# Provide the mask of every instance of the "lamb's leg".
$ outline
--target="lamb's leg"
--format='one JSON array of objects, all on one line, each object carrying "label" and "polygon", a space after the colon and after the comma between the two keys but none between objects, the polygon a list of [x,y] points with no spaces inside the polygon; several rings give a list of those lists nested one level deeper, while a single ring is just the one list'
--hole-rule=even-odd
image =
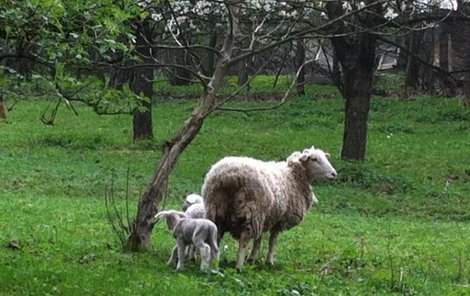
[{"label": "lamb's leg", "polygon": [[194,244],[197,249],[199,249],[201,256],[201,265],[200,267],[201,271],[207,271],[209,268],[211,260],[211,250],[209,245],[205,243],[201,240],[197,240],[199,241],[195,241]]},{"label": "lamb's leg", "polygon": [[254,239],[252,249],[250,254],[247,260],[248,263],[253,263],[256,261],[256,257],[260,247],[262,240],[262,236],[261,236],[258,238]]},{"label": "lamb's leg", "polygon": [[243,231],[240,236],[239,241],[239,246],[238,257],[236,265],[236,269],[239,271],[241,271],[241,269],[244,263],[245,259],[246,252],[250,238],[247,232]]},{"label": "lamb's leg", "polygon": [[278,231],[271,231],[269,241],[269,248],[266,260],[267,264],[271,265],[272,267],[274,264],[274,256],[275,254],[274,247],[276,243],[277,237],[279,233]]},{"label": "lamb's leg", "polygon": [[179,240],[178,241],[178,260],[176,270],[178,270],[179,271],[184,269],[185,251],[186,246],[183,241]]},{"label": "lamb's leg", "polygon": [[168,262],[166,263],[169,265],[176,266],[177,262],[178,250],[178,245],[176,245],[172,250],[171,255]]},{"label": "lamb's leg", "polygon": [[196,260],[196,253],[195,248],[193,244],[191,244],[186,246],[185,253],[186,258],[188,258],[190,260]]}]

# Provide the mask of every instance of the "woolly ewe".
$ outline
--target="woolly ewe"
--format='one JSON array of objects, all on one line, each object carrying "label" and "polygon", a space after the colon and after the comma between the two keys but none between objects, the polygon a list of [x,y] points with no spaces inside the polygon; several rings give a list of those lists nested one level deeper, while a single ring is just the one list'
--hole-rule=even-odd
[{"label": "woolly ewe", "polygon": [[286,161],[276,162],[268,162],[246,157],[226,157],[214,164],[206,176],[202,189],[206,213],[206,217],[217,225],[219,233],[219,242],[225,232],[231,233],[240,242],[236,267],[239,271],[244,263],[249,240],[254,239],[253,249],[248,260],[254,260],[260,246],[262,232],[270,232],[268,255],[266,259],[269,264],[274,264],[274,248],[279,232],[289,229],[299,224],[312,203],[317,202],[310,183],[315,180],[327,179],[332,180],[336,178],[337,173],[328,160],[329,154],[313,147],[300,152],[294,152]]}]

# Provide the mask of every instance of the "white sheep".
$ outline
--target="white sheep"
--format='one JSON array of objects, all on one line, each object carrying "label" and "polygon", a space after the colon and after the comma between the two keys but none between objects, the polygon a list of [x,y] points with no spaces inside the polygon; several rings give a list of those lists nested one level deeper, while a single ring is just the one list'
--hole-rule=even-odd
[{"label": "white sheep", "polygon": [[189,218],[182,212],[171,210],[163,211],[156,214],[154,219],[166,218],[167,228],[172,231],[177,243],[177,245],[173,248],[169,263],[176,264],[176,270],[181,270],[184,268],[185,252],[187,245],[193,245],[200,251],[201,257],[201,264],[200,269],[206,272],[214,258],[218,260],[217,227],[212,221],[205,219],[195,219]]},{"label": "white sheep", "polygon": [[313,180],[328,179],[332,180],[336,178],[337,173],[328,160],[329,154],[313,147],[302,152],[294,152],[286,161],[276,162],[268,162],[246,157],[226,157],[214,164],[206,176],[202,189],[207,219],[214,221],[219,230],[219,243],[226,231],[230,233],[240,242],[236,267],[239,271],[244,263],[247,246],[250,239],[254,239],[253,248],[249,257],[250,261],[255,259],[261,243],[261,236],[263,232],[270,231],[268,252],[266,260],[268,264],[274,264],[274,248],[279,232],[292,228],[300,223],[309,207],[317,201],[310,184]]},{"label": "white sheep", "polygon": [[186,196],[183,205],[183,211],[185,211],[191,206],[195,204],[202,204],[203,202],[203,197],[197,194],[190,194]]}]

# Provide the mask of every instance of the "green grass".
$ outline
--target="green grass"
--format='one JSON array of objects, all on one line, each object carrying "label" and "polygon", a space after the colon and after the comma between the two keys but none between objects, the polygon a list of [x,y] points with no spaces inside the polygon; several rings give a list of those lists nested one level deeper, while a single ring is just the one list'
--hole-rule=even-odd
[{"label": "green grass", "polygon": [[[185,272],[177,273],[166,265],[174,241],[162,224],[156,226],[150,251],[140,253],[122,253],[116,236],[107,221],[103,198],[114,174],[118,206],[123,210],[126,172],[130,170],[131,217],[135,212],[138,196],[149,180],[160,154],[161,143],[179,128],[197,102],[193,100],[159,100],[154,110],[155,140],[133,144],[131,118],[127,116],[97,116],[85,107],[77,106],[79,117],[61,108],[55,126],[43,126],[38,118],[49,103],[41,101],[21,101],[9,115],[8,122],[0,122],[0,208],[0,295],[470,295],[470,271],[470,112],[460,106],[458,100],[427,97],[405,102],[392,98],[373,98],[371,109],[366,163],[344,162],[339,157],[342,140],[344,102],[332,87],[308,86],[306,95],[271,111],[247,113],[217,112],[208,118],[200,134],[182,156],[171,180],[166,208],[178,208],[185,194],[199,191],[204,175],[214,162],[227,155],[243,155],[272,160],[285,159],[292,151],[315,145],[331,152],[340,177],[335,183],[315,183],[315,192],[320,201],[318,207],[312,209],[302,224],[280,235],[277,251],[277,265],[271,268],[260,262],[238,274],[233,270],[237,244],[228,235],[223,241],[219,273],[202,274],[193,263]],[[247,108],[276,105],[273,101],[261,102],[232,102],[232,106]],[[262,77],[253,87],[266,88],[273,81]],[[7,246],[17,240],[20,246],[19,250]],[[266,244],[261,251],[265,257]]]}]

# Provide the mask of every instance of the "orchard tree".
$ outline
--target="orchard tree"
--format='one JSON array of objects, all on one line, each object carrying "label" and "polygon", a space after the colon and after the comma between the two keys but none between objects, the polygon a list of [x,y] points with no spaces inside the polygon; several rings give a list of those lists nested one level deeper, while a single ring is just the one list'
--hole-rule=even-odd
[{"label": "orchard tree", "polygon": [[[57,0],[35,1],[21,1],[5,0],[0,11],[0,63],[3,67],[1,83],[2,87],[1,93],[6,97],[23,95],[27,97],[35,95],[23,82],[34,82],[43,93],[55,95],[57,102],[50,115],[44,113],[41,118],[44,123],[52,125],[60,105],[66,105],[77,114],[71,102],[80,102],[86,104],[99,114],[134,114],[134,139],[151,137],[152,129],[150,103],[152,92],[152,69],[141,67],[126,70],[128,78],[121,82],[119,91],[111,88],[116,81],[111,81],[106,70],[110,68],[121,69],[130,64],[136,65],[145,62],[142,57],[145,53],[146,43],[142,41],[148,34],[147,20],[149,14],[134,0],[111,1],[107,0],[89,1],[61,1]],[[27,74],[24,65],[29,65]]]}]

